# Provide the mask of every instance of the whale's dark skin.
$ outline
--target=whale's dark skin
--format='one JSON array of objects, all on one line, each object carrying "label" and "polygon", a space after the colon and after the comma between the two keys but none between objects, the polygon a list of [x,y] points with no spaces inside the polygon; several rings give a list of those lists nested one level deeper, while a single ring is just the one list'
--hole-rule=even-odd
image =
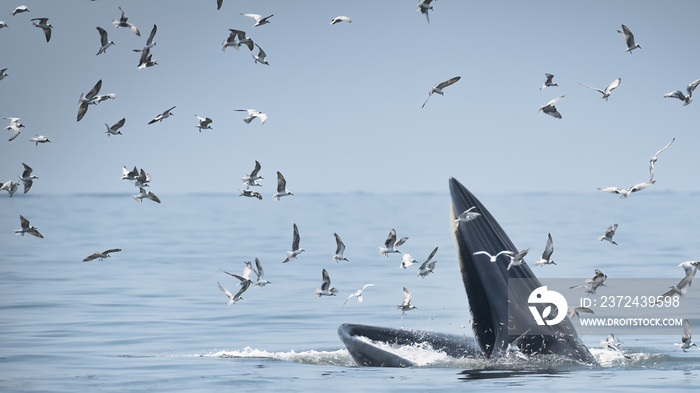
[{"label": "whale's dark skin", "polygon": [[[524,278],[533,290],[542,285],[526,264],[514,266],[507,270],[508,260],[504,257],[496,263],[491,263],[488,258],[472,256],[474,252],[485,250],[495,253],[501,250],[519,251],[510,240],[498,223],[478,199],[454,178],[449,179],[453,217],[475,205],[481,216],[469,222],[460,223],[454,230],[460,268],[472,315],[474,338],[423,331],[396,329],[349,324],[343,324],[338,329],[338,334],[358,366],[393,367],[410,367],[415,366],[411,361],[381,349],[357,337],[364,337],[373,341],[401,345],[409,345],[426,342],[435,349],[443,351],[454,358],[471,357],[495,359],[507,356],[509,344],[519,337],[508,334],[508,327],[520,324],[532,324],[533,318],[529,310],[526,296],[511,302],[518,302],[517,307],[511,307],[509,322],[508,291],[508,278]],[[552,354],[590,364],[596,364],[595,359],[579,338],[568,316],[559,324],[545,327],[548,334],[526,335],[518,340],[519,349],[526,354]]]}]

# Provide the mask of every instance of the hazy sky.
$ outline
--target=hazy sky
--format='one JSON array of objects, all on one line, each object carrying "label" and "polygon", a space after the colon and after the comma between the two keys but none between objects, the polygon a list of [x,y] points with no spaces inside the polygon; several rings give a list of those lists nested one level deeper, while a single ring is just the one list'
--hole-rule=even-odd
[{"label": "hazy sky", "polygon": [[[267,200],[275,190],[275,171],[283,172],[293,193],[369,191],[390,192],[429,191],[447,192],[447,177],[454,176],[475,191],[555,191],[596,192],[595,187],[612,186],[626,187],[649,179],[648,159],[675,136],[676,143],[659,157],[656,168],[657,184],[644,192],[700,190],[696,178],[700,170],[698,121],[699,101],[683,108],[681,101],[662,97],[700,77],[700,40],[694,21],[700,10],[698,1],[597,1],[564,3],[511,1],[435,1],[429,24],[416,8],[417,1],[262,1],[226,0],[219,11],[214,0],[180,1],[29,1],[0,4],[0,18],[10,26],[0,30],[0,65],[10,75],[0,82],[0,117],[19,117],[26,127],[15,141],[8,142],[10,131],[3,131],[0,150],[0,180],[16,179],[25,161],[39,177],[30,193],[136,193],[132,185],[120,179],[122,166],[143,168],[152,175],[151,189],[157,193],[190,192],[221,192],[238,194],[242,177],[260,160],[264,178],[262,193]],[[270,67],[254,63],[248,48],[220,50],[229,28],[242,29],[267,52]],[[118,98],[90,107],[83,121],[76,122],[78,97],[102,79],[102,93],[116,93]],[[142,47],[154,23],[159,27],[152,53],[159,65],[137,70],[139,55],[131,50]],[[462,79],[420,108],[432,86],[459,74]],[[623,81],[607,102],[579,82],[602,88],[620,76]],[[266,125],[244,123],[241,108],[255,108],[270,115]],[[562,120],[536,113],[539,106],[560,95],[567,96],[557,104]],[[617,30],[624,22],[642,47],[629,54]],[[119,5],[142,33],[141,37],[110,23],[120,17]],[[54,27],[50,43],[29,19],[46,16]],[[97,25],[105,29],[116,44],[100,55]],[[267,25],[253,28],[253,20],[239,13],[275,14]],[[195,114],[213,118],[213,130],[197,131]],[[175,115],[159,124],[147,125],[150,119],[173,105]],[[125,116],[123,135],[107,137],[105,129]],[[553,73],[559,86],[539,91],[545,72]],[[47,135],[53,143],[36,146],[27,140],[35,134]],[[352,23],[328,24],[338,14],[352,17]],[[25,3],[31,12],[11,16],[12,9]]]}]

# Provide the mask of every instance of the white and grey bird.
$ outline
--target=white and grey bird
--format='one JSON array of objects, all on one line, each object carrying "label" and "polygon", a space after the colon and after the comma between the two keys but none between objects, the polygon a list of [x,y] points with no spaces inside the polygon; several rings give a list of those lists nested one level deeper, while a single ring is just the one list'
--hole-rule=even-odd
[{"label": "white and grey bird", "polygon": [[649,168],[650,172],[650,181],[653,181],[654,173],[654,167],[656,162],[657,162],[659,154],[668,148],[675,140],[675,136],[671,141],[660,150],[650,159],[650,164]]},{"label": "white and grey bird", "polygon": [[314,294],[315,298],[319,298],[322,296],[335,296],[339,291],[335,287],[331,287],[331,281],[328,273],[326,269],[323,269],[322,274],[322,280],[321,289],[316,288]]},{"label": "white and grey bird", "polygon": [[286,180],[282,174],[280,173],[282,172],[277,171],[277,192],[273,194],[272,198],[274,199],[272,200],[280,200],[281,197],[286,196],[295,195],[289,191],[286,187]]},{"label": "white and grey bird", "polygon": [[536,266],[542,266],[546,264],[556,264],[552,259],[551,261],[551,256],[554,250],[553,247],[553,242],[552,238],[551,233],[549,233],[545,248],[541,257],[538,261],[533,264]]},{"label": "white and grey bird", "polygon": [[421,107],[422,108],[425,106],[429,99],[434,93],[437,94],[444,95],[443,89],[455,83],[461,79],[461,76],[457,76],[443,82],[441,82],[432,87],[430,91],[429,90],[429,95],[428,97]]},{"label": "white and grey bird", "polygon": [[96,55],[100,54],[105,53],[106,49],[115,44],[114,42],[108,39],[108,34],[104,29],[100,27],[96,27],[100,35],[100,38],[101,46],[99,50]]},{"label": "white and grey bird", "polygon": [[589,285],[581,285],[571,286],[570,289],[581,288],[585,288],[584,293],[595,294],[597,289],[601,286],[606,286],[604,282],[608,277],[598,269],[595,269],[595,276],[591,279],[586,279],[585,283]]},{"label": "white and grey bird", "polygon": [[698,267],[696,266],[693,270],[688,273],[684,278],[680,280],[678,284],[669,286],[669,290],[658,297],[659,300],[656,302],[660,302],[667,298],[677,295],[681,297],[685,296],[688,290],[696,273],[697,273]]},{"label": "white and grey bird", "polygon": [[683,106],[686,106],[692,102],[692,94],[700,82],[700,78],[690,83],[686,88],[687,95],[684,95],[682,91],[678,90],[674,91],[675,92],[670,92],[664,95],[665,98],[676,98],[683,101]]},{"label": "white and grey bird", "polygon": [[346,16],[337,16],[331,20],[330,25],[333,25],[342,22],[352,23],[352,19]]},{"label": "white and grey bird", "polygon": [[121,12],[121,16],[119,20],[113,20],[112,24],[113,24],[115,28],[122,27],[126,27],[138,36],[140,36],[140,33],[137,27],[128,21],[128,17],[126,15],[124,11],[120,6],[119,9]]},{"label": "white and grey bird", "polygon": [[136,187],[149,187],[148,183],[152,180],[150,174],[145,172],[143,168],[141,168],[139,172],[137,177],[134,179],[136,183],[134,183]]},{"label": "white and grey bird", "polygon": [[262,186],[261,182],[264,178],[258,173],[261,169],[261,165],[259,161],[255,160],[255,166],[251,173],[246,175],[241,178],[246,186],[246,187],[255,186]]},{"label": "white and grey bird", "polygon": [[11,14],[14,16],[19,13],[29,12],[29,10],[27,6],[25,5],[20,5],[13,10]]},{"label": "white and grey bird", "polygon": [[248,47],[251,52],[254,48],[254,44],[253,40],[249,37],[247,37],[245,32],[240,30],[233,29],[229,29],[230,33],[226,40],[223,41],[222,46],[222,51],[225,51],[227,47],[234,47],[234,49],[238,49],[242,44]]},{"label": "white and grey bird", "polygon": [[349,260],[344,256],[345,249],[345,245],[337,233],[333,233],[336,241],[336,250],[333,256],[332,260],[338,262],[342,260],[347,261]]},{"label": "white and grey bird", "polygon": [[460,213],[459,215],[453,222],[453,226],[456,227],[461,223],[465,223],[473,220],[481,216],[481,214],[473,211],[478,206],[473,206]]},{"label": "white and grey bird", "polygon": [[198,127],[200,134],[203,129],[211,129],[210,124],[212,123],[212,119],[207,117],[208,118],[204,118],[199,116],[195,114],[198,120],[198,124],[194,126],[196,127],[197,129]]},{"label": "white and grey bird", "polygon": [[371,286],[374,286],[374,284],[365,284],[362,288],[355,292],[349,295],[341,307],[342,309],[351,298],[356,297],[359,303],[363,303],[363,298],[362,294],[365,289]]},{"label": "white and grey bird", "polygon": [[255,24],[252,26],[255,27],[270,23],[269,22],[269,18],[270,18],[275,15],[270,15],[266,17],[262,17],[262,16],[258,14],[248,13],[240,13],[240,15],[244,16],[249,17],[255,20]]},{"label": "white and grey bird", "polygon": [[35,136],[30,138],[29,142],[34,142],[36,146],[37,145],[40,143],[44,143],[51,142],[48,138],[48,137],[42,135],[36,134],[35,135]]},{"label": "white and grey bird", "polygon": [[575,317],[579,317],[579,313],[584,312],[582,313],[586,313],[595,314],[593,310],[589,308],[585,307],[580,307],[568,306],[567,313],[568,317],[571,319]]},{"label": "white and grey bird", "polygon": [[9,27],[6,22],[2,21],[0,21],[0,29]]},{"label": "white and grey bird", "polygon": [[12,135],[11,135],[9,140],[7,141],[11,141],[13,140],[20,134],[21,130],[21,128],[26,127],[21,123],[19,122],[20,118],[5,117],[4,119],[10,120],[10,123],[5,127],[5,131],[6,130],[12,131]]},{"label": "white and grey bird", "polygon": [[558,88],[558,84],[554,83],[553,84],[553,79],[554,75],[549,73],[545,73],[546,80],[540,88],[541,91],[547,87],[557,86]]},{"label": "white and grey bird", "polygon": [[25,167],[24,168],[22,175],[19,175],[20,180],[23,182],[24,191],[25,195],[33,185],[33,180],[38,178],[37,176],[33,175],[32,174],[33,169],[31,167],[24,163],[21,164]]},{"label": "white and grey bird", "polygon": [[524,258],[529,251],[529,249],[526,249],[519,252],[514,255],[509,255],[510,261],[507,267],[507,270],[514,266],[518,266],[524,264],[525,262],[523,258]]},{"label": "white and grey bird", "polygon": [[256,256],[255,260],[256,266],[257,267],[252,270],[255,272],[257,278],[255,284],[254,282],[254,287],[263,287],[271,283],[271,282],[264,279],[264,271],[262,267],[262,265],[258,258]]},{"label": "white and grey bird", "polygon": [[87,111],[89,105],[94,103],[93,101],[99,92],[101,88],[102,84],[101,78],[87,94],[81,93],[79,100],[79,108],[77,117],[77,121],[79,121],[83,118]]},{"label": "white and grey bird", "polygon": [[256,118],[259,118],[261,122],[261,125],[265,124],[265,123],[267,119],[267,114],[261,112],[255,109],[234,109],[234,111],[239,111],[246,112],[248,113],[248,117],[246,117],[242,120],[247,124],[248,124]]},{"label": "white and grey bird", "polygon": [[245,261],[245,267],[243,271],[239,276],[239,274],[231,273],[223,270],[221,271],[239,280],[239,283],[236,285],[243,285],[247,283],[252,283],[252,279],[250,277],[254,270],[250,261]]},{"label": "white and grey bird", "polygon": [[162,120],[174,115],[171,111],[176,108],[173,106],[162,113],[153,118],[148,124],[152,124],[156,122],[161,122]]},{"label": "white and grey bird", "polygon": [[385,247],[379,247],[380,256],[387,257],[389,253],[401,253],[397,248],[403,244],[408,240],[408,237],[403,237],[397,240],[396,230],[392,229],[388,235],[385,241]]},{"label": "white and grey bird", "polygon": [[618,339],[611,333],[606,339],[601,341],[601,345],[602,345],[604,349],[608,349],[619,353],[623,355],[626,359],[631,359],[631,356],[627,355],[623,353],[620,347],[622,343],[619,339]]},{"label": "white and grey bird", "polygon": [[426,18],[428,23],[430,24],[429,17],[429,10],[433,10],[433,6],[431,4],[433,0],[420,0],[417,5],[417,9],[416,10],[421,12],[421,13],[425,15]]},{"label": "white and grey bird", "polygon": [[[681,267],[683,267],[686,276],[692,272],[695,267],[700,267],[700,261],[696,261],[692,260],[694,261],[685,261],[676,266]],[[690,283],[688,283],[689,285],[690,287]]]},{"label": "white and grey bird", "polygon": [[417,262],[409,253],[405,253],[402,257],[401,263],[399,267],[400,270],[401,268],[405,269],[410,266]]},{"label": "white and grey bird", "polygon": [[158,65],[157,60],[153,60],[152,58],[152,54],[150,48],[145,47],[144,49],[140,51],[141,55],[139,59],[139,63],[137,67],[139,69],[143,69],[157,65]]},{"label": "white and grey bird", "polygon": [[396,307],[402,311],[402,316],[406,316],[405,312],[408,311],[418,308],[410,304],[412,299],[412,296],[409,291],[406,287],[403,287],[403,300],[401,304]]},{"label": "white and grey bird", "polygon": [[240,296],[249,288],[251,282],[247,282],[241,286],[240,290],[234,295],[232,294],[226,289],[218,282],[217,283],[219,288],[229,299],[229,301],[225,304],[230,305],[244,299]]},{"label": "white and grey bird", "polygon": [[122,171],[122,175],[121,179],[124,180],[136,180],[139,175],[139,172],[136,166],[134,166],[133,170],[128,170],[125,165],[124,167],[123,165]]},{"label": "white and grey bird", "polygon": [[605,240],[613,244],[613,245],[617,245],[617,244],[613,239],[613,237],[618,227],[618,226],[617,222],[607,228],[604,235],[599,237],[598,240],[601,241]]},{"label": "white and grey bird", "polygon": [[38,230],[36,227],[30,225],[30,222],[24,216],[20,215],[21,229],[17,230],[13,230],[15,234],[21,234],[23,237],[25,233],[26,233],[30,234],[36,237],[43,238],[43,236]]},{"label": "white and grey bird", "polygon": [[623,24],[620,26],[622,27],[622,31],[618,30],[616,31],[620,34],[621,34],[627,46],[627,48],[624,52],[629,52],[631,54],[633,50],[638,48],[641,49],[640,45],[635,43],[634,36],[630,29]]},{"label": "white and grey bird", "polygon": [[[688,319],[684,319],[684,328],[681,343],[673,343],[677,348],[683,350],[683,352],[687,352],[688,349],[693,346],[698,346],[692,342],[692,337],[690,324]],[[677,350],[673,350],[674,352]]]},{"label": "white and grey bird", "polygon": [[3,183],[0,187],[0,191],[4,190],[8,192],[10,197],[12,197],[14,193],[18,190],[20,182],[21,181],[16,181],[8,180],[7,182]]},{"label": "white and grey bird", "polygon": [[295,258],[300,254],[305,251],[303,248],[300,248],[300,237],[298,228],[295,222],[293,225],[293,236],[292,247],[291,251],[286,252],[287,258],[282,262],[284,263],[288,262]]},{"label": "white and grey bird", "polygon": [[620,199],[624,199],[628,197],[631,193],[643,190],[656,182],[655,180],[651,180],[645,182],[639,183],[633,186],[629,187],[625,189],[621,189],[616,187],[610,187],[596,188],[599,190],[615,194],[620,194]]},{"label": "white and grey bird", "polygon": [[437,262],[438,261],[431,261],[437,252],[438,248],[439,247],[435,247],[435,248],[430,254],[426,260],[420,265],[417,276],[423,278],[427,277],[431,272],[432,274]]},{"label": "white and grey bird", "polygon": [[32,19],[31,20],[33,25],[43,30],[46,40],[47,44],[50,41],[53,27],[52,25],[48,23],[48,18],[34,18]]},{"label": "white and grey bird", "polygon": [[611,95],[612,90],[620,86],[621,80],[621,78],[618,78],[615,80],[603,90],[587,85],[580,83],[583,86],[597,91],[603,95],[599,98],[601,98],[606,100],[607,102],[609,96]]},{"label": "white and grey bird", "polygon": [[82,262],[86,262],[91,261],[97,259],[102,262],[105,258],[109,258],[112,256],[108,254],[110,254],[115,252],[119,252],[122,250],[119,248],[114,248],[116,249],[111,249],[100,252],[96,251],[92,254],[86,257],[82,260]]},{"label": "white and grey bird", "polygon": [[105,123],[107,130],[105,133],[109,136],[116,135],[122,135],[122,134],[119,130],[120,128],[124,126],[126,120],[127,119],[123,118],[121,120],[111,126]]},{"label": "white and grey bird", "polygon": [[254,45],[257,46],[259,50],[258,55],[252,55],[256,64],[258,63],[268,65],[269,67],[269,64],[266,58],[267,58],[266,54],[258,44]]},{"label": "white and grey bird", "polygon": [[6,73],[7,69],[8,68],[2,68],[4,69],[0,69],[0,80],[2,80],[6,77],[10,75]]},{"label": "white and grey bird", "polygon": [[489,252],[485,251],[478,251],[473,253],[472,255],[476,256],[477,255],[485,255],[489,258],[489,262],[494,263],[496,262],[498,257],[501,255],[504,255],[511,256],[515,254],[511,251],[507,250],[503,250],[492,256]]},{"label": "white and grey bird", "polygon": [[161,203],[161,201],[153,192],[144,190],[144,188],[143,187],[139,187],[139,194],[137,195],[132,195],[132,196],[136,201],[141,202],[143,198],[149,199],[155,202],[160,203]]},{"label": "white and grey bird", "polygon": [[555,105],[559,100],[565,97],[566,96],[562,95],[551,100],[546,104],[539,107],[538,112],[539,113],[544,113],[549,115],[558,119],[562,119],[562,116],[558,110],[557,109]]},{"label": "white and grey bird", "polygon": [[262,196],[259,192],[247,189],[243,189],[245,190],[240,190],[240,192],[239,196],[250,197],[252,197],[262,200]]}]

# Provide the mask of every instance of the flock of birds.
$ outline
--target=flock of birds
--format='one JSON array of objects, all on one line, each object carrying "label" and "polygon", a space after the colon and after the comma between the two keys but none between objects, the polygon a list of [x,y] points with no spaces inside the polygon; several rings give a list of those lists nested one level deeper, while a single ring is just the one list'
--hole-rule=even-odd
[{"label": "flock of birds", "polygon": [[[246,262],[242,274],[222,272],[237,279],[239,288],[235,296],[217,281],[218,287],[228,299],[227,306],[243,300],[242,294],[251,287],[263,287],[271,282],[265,280],[261,262],[256,258],[254,268],[251,262]],[[229,29],[230,34],[222,43],[222,52],[231,47],[238,50],[242,45],[252,52],[257,48],[257,54],[250,53],[254,62],[270,66],[265,51],[242,30]],[[128,170],[125,165],[122,169],[122,179],[133,181],[140,192],[132,197],[140,203],[144,198],[161,204],[159,197],[147,189],[152,177],[142,169]],[[116,93],[99,94],[102,87],[101,79],[88,92],[79,95],[77,121],[83,119],[90,106],[116,98]],[[516,253],[509,250],[485,250],[474,252],[474,256],[484,256],[492,263],[497,263],[500,257],[507,258],[507,269],[524,264],[529,248]],[[650,180],[626,188],[612,187],[597,188],[602,191],[617,194],[625,198],[654,184],[654,167],[659,155],[674,142],[675,138],[651,158],[649,166]],[[686,273],[682,280],[659,298],[685,295],[700,264],[697,260],[680,263]],[[154,24],[144,46],[133,51],[140,54],[137,67],[142,70],[159,64],[152,56],[158,27]],[[262,199],[262,194],[250,188],[262,186],[261,165],[256,159],[254,170],[242,177],[244,189],[240,190],[240,196]],[[0,186],[0,191],[5,190],[11,197],[19,188],[20,180],[24,185],[24,193],[28,192],[37,176],[33,176],[31,167],[23,163],[24,169],[18,181],[9,180]],[[396,230],[392,229],[378,253],[385,258],[390,254],[401,253],[398,248],[408,241],[407,237],[397,238]],[[340,291],[332,286],[329,272],[324,268],[321,273],[321,286],[314,291],[315,297],[336,296]],[[594,277],[585,281],[585,285],[577,285],[570,288],[584,288],[584,293],[593,294],[602,286],[608,277],[596,268]],[[685,107],[692,102],[692,94],[700,82],[700,78],[687,85],[685,93],[680,90],[667,93],[663,97],[679,99]],[[291,249],[282,263],[292,262],[305,250],[300,247],[299,228],[294,223]],[[550,232],[543,253],[534,266],[557,265],[551,258],[554,250],[552,237]],[[424,278],[434,271],[437,261],[432,260],[438,250],[436,246],[418,269],[417,277]],[[425,106],[433,94],[444,95],[444,89],[458,82],[462,77],[456,76],[433,86],[421,108]],[[114,28],[124,27],[140,37],[140,30],[129,21],[125,12],[120,6],[121,17],[112,21]],[[20,215],[21,228],[14,232],[22,236],[26,233],[43,239],[42,234],[24,216]],[[620,32],[627,46],[625,52],[641,49],[630,29],[623,24]],[[31,19],[32,24],[43,31],[46,41],[50,41],[53,27],[45,16]],[[286,181],[281,172],[277,171],[277,191],[271,196],[274,200],[293,195],[286,187]],[[562,116],[554,104],[566,96],[562,95],[541,106],[538,111],[561,120]],[[109,39],[108,32],[100,27],[96,27],[100,40],[97,55],[103,54],[115,43]],[[617,78],[603,89],[579,83],[585,87],[599,92],[606,101],[621,83],[621,78]],[[242,121],[250,123],[257,118],[263,126],[268,115],[255,109],[234,109],[248,114]],[[12,132],[9,141],[13,141],[19,134],[24,126],[17,117],[4,117],[10,123],[4,128]],[[415,308],[410,291],[404,286],[402,302],[397,307],[403,314]],[[478,219],[480,215],[473,206],[455,218],[454,225]],[[335,232],[336,250],[332,257],[333,262],[348,261],[344,256],[345,244]],[[116,248],[100,252],[96,251],[83,259],[83,262],[106,259],[122,249]],[[685,319],[682,343],[675,345],[684,351],[692,347],[690,325]],[[269,24],[273,15],[264,16],[250,13],[240,13],[254,21],[253,28]],[[105,124],[107,136],[122,135],[120,129],[125,125],[126,117],[112,125]],[[420,0],[417,8],[430,24],[429,11],[433,11],[432,0]],[[199,132],[212,129],[212,118],[195,115],[198,121],[195,126]],[[609,227],[599,239],[617,245],[613,238],[618,225],[614,224]],[[363,292],[375,284],[365,284],[362,288],[350,294],[341,307],[354,297],[362,304]],[[604,347],[619,351],[620,342],[612,334],[601,343]],[[158,123],[172,116],[175,105],[154,117],[148,124]],[[409,253],[404,253],[399,268],[404,270],[417,263]],[[550,87],[558,87],[553,74],[547,73],[540,90]],[[570,318],[578,316],[580,312],[593,313],[591,309],[584,307],[570,307],[567,311]],[[37,134],[29,140],[35,144],[51,142],[48,137]],[[331,20],[330,26],[343,22],[352,23],[351,17],[337,16]],[[12,16],[30,12],[27,6],[21,5],[13,9]],[[9,77],[6,67],[0,70],[0,80]],[[6,22],[0,20],[0,29],[9,27]],[[221,8],[224,0],[217,0],[217,9]],[[250,277],[254,272],[256,277],[255,281]]]}]

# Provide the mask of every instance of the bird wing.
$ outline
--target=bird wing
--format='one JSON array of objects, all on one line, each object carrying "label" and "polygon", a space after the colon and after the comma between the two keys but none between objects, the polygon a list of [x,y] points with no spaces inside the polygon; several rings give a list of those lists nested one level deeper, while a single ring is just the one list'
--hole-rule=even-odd
[{"label": "bird wing", "polygon": [[267,114],[261,112],[257,112],[256,117],[260,118],[261,122],[261,125],[265,123],[267,119]]},{"label": "bird wing", "polygon": [[254,170],[250,173],[249,177],[253,177],[257,176],[257,175],[261,168],[261,164],[256,159]]},{"label": "bird wing", "polygon": [[658,155],[665,150],[672,144],[674,143],[675,139],[675,137],[674,137],[671,142],[670,142],[666,145],[653,156],[652,159],[654,161],[656,161]]},{"label": "bird wing", "polygon": [[24,166],[24,170],[22,176],[22,177],[26,177],[25,178],[30,176],[33,169],[26,164],[24,163],[21,164]]},{"label": "bird wing", "polygon": [[146,198],[158,203],[161,203],[161,201],[153,192],[149,191],[148,191],[146,195]]},{"label": "bird wing", "polygon": [[[259,50],[259,52],[258,57],[263,58],[267,57],[266,56],[266,54],[258,44],[255,44],[255,46],[257,46]],[[252,46],[250,49],[252,50]]]},{"label": "bird wing", "polygon": [[327,292],[330,287],[330,278],[328,273],[326,269],[323,269],[322,274],[322,281],[321,290],[325,292],[326,290]]},{"label": "bird wing", "polygon": [[700,79],[699,79],[692,82],[688,85],[686,89],[688,93],[688,96],[691,97],[693,92],[695,89],[700,83]]},{"label": "bird wing", "polygon": [[94,253],[86,257],[81,261],[83,262],[87,262],[98,258],[100,254],[98,252],[94,252]]},{"label": "bird wing", "polygon": [[664,97],[667,98],[676,98],[685,101],[686,97],[685,96],[680,90],[675,90],[677,91],[670,92],[665,94]]},{"label": "bird wing", "polygon": [[547,106],[552,105],[552,106],[556,103],[561,99],[565,97],[564,95],[557,97],[553,99],[547,103]]},{"label": "bird wing", "polygon": [[457,76],[450,79],[440,83],[437,86],[438,89],[442,89],[455,83],[461,79],[461,76]]},{"label": "bird wing", "polygon": [[630,187],[630,192],[633,192],[640,191],[648,187],[656,182],[655,180],[650,180],[652,181],[648,181],[634,185],[635,186]]},{"label": "bird wing", "polygon": [[256,23],[260,21],[262,17],[258,14],[246,13],[240,13],[240,15],[241,15],[252,18],[254,19]]},{"label": "bird wing", "polygon": [[491,254],[485,251],[477,251],[479,252],[475,252],[471,255],[485,255],[491,258],[492,256]]},{"label": "bird wing", "polygon": [[345,249],[345,246],[343,242],[337,233],[334,233],[334,236],[336,240],[337,246],[335,254],[338,255],[342,255]]},{"label": "bird wing", "polygon": [[286,188],[286,181],[283,175],[278,170],[277,175],[277,191],[280,192],[284,192]]},{"label": "bird wing", "polygon": [[260,261],[257,257],[255,258],[256,268],[257,268],[255,272],[256,272],[257,277],[258,281],[263,279],[264,275],[264,272]]},{"label": "bird wing", "polygon": [[299,248],[300,239],[299,232],[297,225],[294,222],[293,227],[293,235],[292,250],[298,250]]},{"label": "bird wing", "polygon": [[116,130],[124,126],[126,120],[127,119],[123,118],[121,120],[114,124],[111,128],[111,129]]},{"label": "bird wing", "polygon": [[606,192],[617,194],[621,193],[622,191],[620,188],[616,187],[605,187],[603,188],[596,188],[599,190]]},{"label": "bird wing", "polygon": [[27,220],[24,216],[20,215],[21,227],[21,228],[26,230],[29,229],[30,224],[29,220]]},{"label": "bird wing", "polygon": [[153,45],[153,41],[157,31],[157,27],[154,23],[154,25],[147,40],[147,47],[149,47]]},{"label": "bird wing", "polygon": [[680,289],[690,285],[698,269],[697,265],[693,270],[689,273],[678,283],[677,288],[679,288]]},{"label": "bird wing", "polygon": [[396,242],[396,233],[395,229],[392,229],[388,235],[384,244],[388,248],[393,246]]},{"label": "bird wing", "polygon": [[97,29],[100,35],[101,43],[102,46],[104,46],[107,44],[108,40],[108,35],[106,31],[100,27],[95,28]]},{"label": "bird wing", "polygon": [[618,78],[612,82],[609,86],[607,86],[604,92],[604,94],[608,94],[613,90],[619,86],[621,82],[621,78]]},{"label": "bird wing", "polygon": [[690,325],[688,319],[684,319],[684,330],[682,340],[682,342],[690,342],[690,341],[692,337]]},{"label": "bird wing", "polygon": [[630,48],[635,46],[634,37],[633,33],[623,24],[621,26],[623,30],[622,31],[618,31],[623,37],[625,39],[626,45]]},{"label": "bird wing", "polygon": [[99,92],[101,88],[102,84],[102,80],[100,79],[94,86],[84,97],[85,99],[90,100],[94,98]]},{"label": "bird wing", "polygon": [[103,252],[103,254],[107,255],[108,254],[115,252],[119,252],[122,250],[119,248],[115,248],[117,249],[110,249]]},{"label": "bird wing", "polygon": [[408,237],[403,237],[396,241],[394,246],[397,247],[398,247],[404,244],[408,239]]},{"label": "bird wing", "polygon": [[438,250],[438,247],[435,247],[435,248],[428,257],[424,264],[427,264],[435,255]]},{"label": "bird wing", "polygon": [[605,94],[606,93],[602,90],[598,88],[597,88],[587,85],[580,83],[579,84],[583,86],[597,91],[601,93],[601,94]]},{"label": "bird wing", "polygon": [[406,287],[403,287],[403,300],[402,305],[409,305],[412,298],[412,297],[409,291],[408,291]]},{"label": "bird wing", "polygon": [[550,259],[553,252],[553,242],[551,234],[552,233],[548,234],[548,240],[547,240],[545,249],[542,255],[542,259],[544,259],[548,261]]},{"label": "bird wing", "polygon": [[232,300],[233,300],[234,296],[233,294],[232,294],[219,283],[217,282],[219,288],[226,296]]}]

